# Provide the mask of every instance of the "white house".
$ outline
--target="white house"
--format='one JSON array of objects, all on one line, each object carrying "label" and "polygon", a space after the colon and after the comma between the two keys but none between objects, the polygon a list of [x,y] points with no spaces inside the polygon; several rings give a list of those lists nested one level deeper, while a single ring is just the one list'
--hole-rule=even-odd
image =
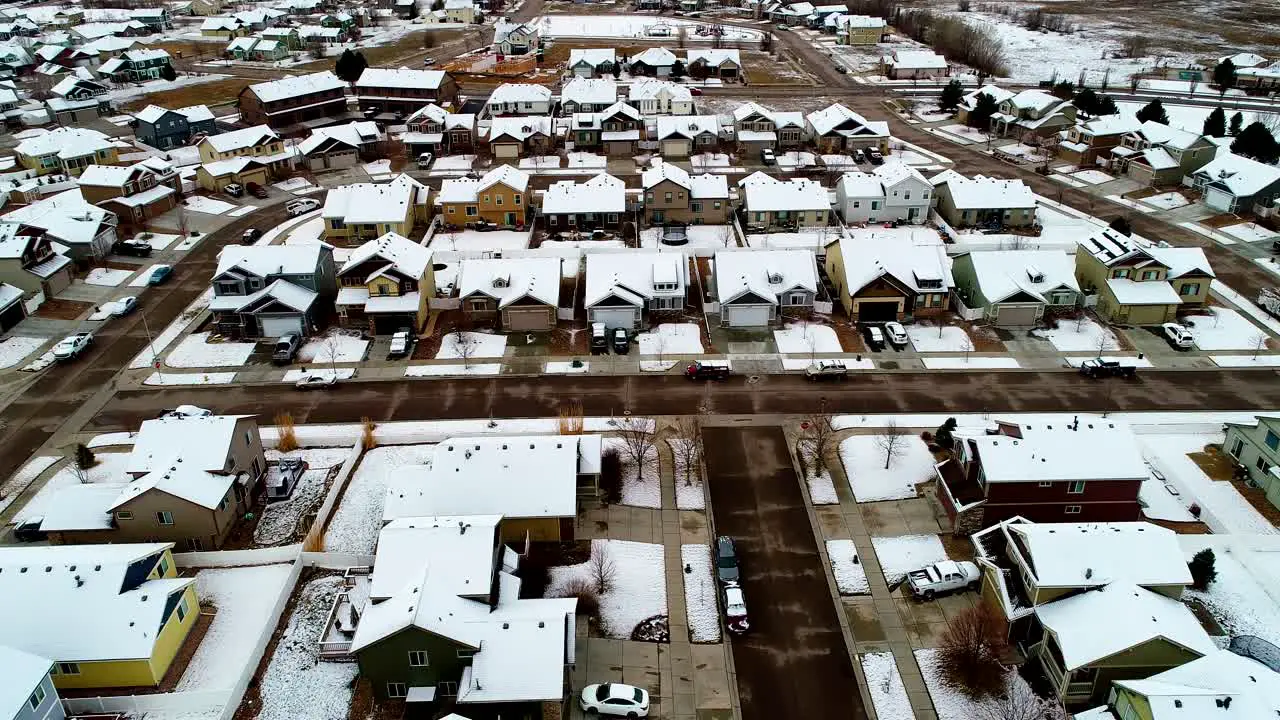
[{"label": "white house", "polygon": [[945,57],[932,51],[912,50],[896,50],[890,55],[883,56],[881,63],[884,75],[891,79],[921,79],[943,77],[949,75],[949,67]]},{"label": "white house", "polygon": [[723,250],[715,252],[714,281],[722,326],[735,328],[766,327],[779,318],[781,313],[789,309],[804,311],[812,309],[818,286],[818,276],[813,252],[806,249],[784,250]]},{"label": "white house", "polygon": [[544,192],[541,201],[541,209],[548,229],[553,232],[560,230],[584,230],[602,228],[617,231],[626,218],[626,189],[623,181],[605,173],[601,173],[581,184],[571,180],[561,180],[554,183]]},{"label": "white house", "polygon": [[668,77],[674,65],[678,60],[677,56],[668,49],[661,47],[647,49],[627,59],[626,64],[629,73],[633,76],[650,76],[660,78]]},{"label": "white house", "polygon": [[684,308],[689,280],[688,261],[683,253],[669,252],[631,251],[612,253],[590,253],[586,255],[586,282],[584,302],[589,322],[600,322],[611,328],[637,329],[642,326],[645,312],[678,311]]},{"label": "white house", "polygon": [[522,23],[512,23],[505,20],[498,20],[494,26],[494,33],[493,48],[496,53],[503,55],[517,55],[526,54],[537,48],[540,42],[540,34],[536,26]]},{"label": "white house", "polygon": [[495,89],[487,101],[487,106],[491,115],[547,115],[550,111],[552,99],[552,91],[545,86],[525,83],[505,83]]},{"label": "white house", "polygon": [[837,205],[838,211],[845,222],[850,224],[904,221],[915,224],[922,223],[927,218],[932,196],[932,185],[915,169],[903,162],[895,160],[875,168],[871,173],[855,172],[844,173],[836,185]]},{"label": "white house", "polygon": [[670,82],[658,80],[646,80],[631,84],[628,96],[628,103],[646,115],[689,115],[693,113],[692,93],[688,87]]},{"label": "white house", "polygon": [[565,84],[561,92],[561,110],[563,115],[570,115],[577,112],[597,112],[609,107],[617,102],[617,83],[611,79],[575,77]]}]

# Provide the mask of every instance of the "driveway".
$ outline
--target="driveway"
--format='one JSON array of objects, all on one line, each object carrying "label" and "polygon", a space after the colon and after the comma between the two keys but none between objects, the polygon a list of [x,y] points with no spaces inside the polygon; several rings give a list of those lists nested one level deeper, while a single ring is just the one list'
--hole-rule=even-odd
[{"label": "driveway", "polygon": [[781,427],[719,428],[704,428],[705,458],[717,533],[734,538],[743,568],[743,587],[753,627],[748,635],[731,640],[743,720],[774,720],[785,717],[866,719],[867,715],[839,625],[835,606]]}]

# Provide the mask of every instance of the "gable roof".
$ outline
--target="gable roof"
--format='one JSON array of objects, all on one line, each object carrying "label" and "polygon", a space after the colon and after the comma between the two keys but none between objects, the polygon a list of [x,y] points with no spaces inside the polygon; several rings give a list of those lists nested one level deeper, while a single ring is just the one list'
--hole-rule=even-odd
[{"label": "gable roof", "polygon": [[103,133],[88,128],[68,127],[60,127],[38,133],[24,139],[14,148],[17,153],[34,157],[55,154],[62,159],[84,156],[114,147],[114,141]]},{"label": "gable roof", "polygon": [[662,140],[675,136],[692,140],[703,134],[710,134],[718,137],[720,128],[718,115],[683,115],[681,116],[660,116],[656,118],[656,131],[657,139]]},{"label": "gable roof", "polygon": [[557,257],[528,257],[524,258],[463,259],[459,279],[459,297],[466,298],[475,295],[484,295],[497,301],[499,308],[503,308],[525,297],[530,297],[544,304],[554,306],[559,302],[561,259]]},{"label": "gable roof", "polygon": [[751,212],[797,211],[806,210],[830,210],[830,201],[828,190],[819,181],[802,178],[792,178],[784,181],[761,173],[757,173],[739,182],[743,190],[745,208]]},{"label": "gable roof", "polygon": [[393,232],[389,232],[374,240],[365,243],[351,250],[347,260],[339,271],[341,275],[373,258],[383,261],[405,276],[417,279],[423,277],[431,262],[431,251],[422,245]]},{"label": "gable roof", "polygon": [[1014,108],[1019,110],[1030,109],[1043,111],[1061,103],[1061,99],[1055,96],[1036,89],[1029,89],[1018,92],[1007,99]]},{"label": "gable roof", "polygon": [[375,88],[420,89],[432,90],[440,88],[447,76],[446,72],[439,70],[424,70],[404,68],[387,68],[371,67],[365,69],[355,83],[355,88]]},{"label": "gable roof", "polygon": [[1187,150],[1203,138],[1200,134],[1184,130],[1153,121],[1145,121],[1134,132],[1154,145],[1169,147],[1181,150]]},{"label": "gable roof", "polygon": [[309,74],[287,77],[276,80],[250,85],[248,89],[263,102],[274,102],[321,92],[345,89],[346,83],[329,70]]},{"label": "gable roof", "polygon": [[662,94],[666,94],[672,102],[691,101],[692,97],[689,87],[662,80],[647,79],[631,84],[628,94],[628,99],[634,101],[656,99]]},{"label": "gable roof", "polygon": [[489,141],[505,136],[522,142],[533,136],[540,135],[551,137],[554,133],[553,119],[545,116],[505,116],[491,118],[488,134]]},{"label": "gable roof", "polygon": [[531,175],[511,165],[504,164],[493,167],[479,178],[479,189],[482,191],[500,183],[518,192],[523,192],[527,189]]},{"label": "gable roof", "polygon": [[593,68],[597,68],[605,64],[614,64],[617,60],[616,50],[612,48],[575,48],[570,50],[568,62],[568,67],[572,68],[580,64],[585,64]]},{"label": "gable roof", "polygon": [[218,265],[214,274],[215,278],[233,269],[240,268],[256,276],[265,278],[274,275],[302,275],[314,273],[322,255],[328,249],[317,243],[286,245],[228,245],[223,247],[218,256]]},{"label": "gable roof", "polygon": [[1195,172],[1194,177],[1225,189],[1237,197],[1248,197],[1263,191],[1280,181],[1280,167],[1264,164],[1248,158],[1228,152],[1219,152],[1216,158]]},{"label": "gable roof", "polygon": [[691,49],[686,52],[687,64],[691,65],[696,62],[703,62],[716,67],[728,62],[737,67],[741,67],[740,51],[736,49],[722,48],[708,48],[704,49]]},{"label": "gable roof", "polygon": [[388,183],[358,183],[330,188],[322,210],[322,218],[339,218],[348,223],[371,224],[404,222],[409,215],[413,205],[425,202],[429,191],[426,187],[403,173]]},{"label": "gable roof", "polygon": [[125,468],[127,473],[147,473],[163,467],[180,457],[184,465],[206,471],[223,471],[233,441],[237,421],[250,416],[240,415],[214,415],[205,417],[167,416],[144,421],[135,437],[134,445]]},{"label": "gable roof", "polygon": [[[1025,551],[1027,561],[1039,587],[1092,587],[1121,582],[1142,586],[1177,585],[1191,584],[1192,578],[1174,531],[1144,521],[1099,523],[1010,523],[1006,527],[1010,534],[1017,537]],[[1049,458],[1069,458],[1071,453],[1093,452],[1103,454],[1119,447],[1116,442],[1101,442],[1090,451],[1090,443],[1081,441],[1059,449],[1047,442],[1038,444],[1037,452],[1052,453]],[[1123,440],[1134,445],[1124,455],[1115,459],[1133,467],[1121,474],[1134,476],[1143,462],[1132,434],[1125,429]],[[1013,437],[991,436],[1003,439],[1005,447],[1012,447]],[[1147,477],[1150,473],[1143,467],[1140,476]],[[1094,432],[1094,437],[1104,441],[1106,437]],[[1034,462],[1029,453],[1025,453],[1028,462]]]},{"label": "gable roof", "polygon": [[[872,137],[889,136],[888,124],[883,121],[869,121],[859,114],[840,104],[836,103],[825,108],[808,114],[806,120],[816,135],[822,136],[834,132],[846,136]],[[851,128],[841,129],[841,125],[852,124]]]},{"label": "gable roof", "polygon": [[561,180],[553,183],[544,193],[542,199],[542,213],[549,215],[572,213],[623,213],[626,209],[625,182],[606,173],[601,173],[580,184],[572,180]]},{"label": "gable roof", "polygon": [[385,140],[386,136],[374,121],[354,121],[346,124],[314,129],[309,137],[302,141],[297,147],[298,152],[304,155],[310,154],[330,140],[334,140],[358,149],[365,145]]},{"label": "gable roof", "polygon": [[808,250],[722,250],[715,253],[715,281],[717,297],[721,304],[730,302],[747,293],[752,293],[776,304],[781,293],[798,288],[812,292],[817,292],[817,272],[813,253]]},{"label": "gable roof", "polygon": [[551,90],[545,86],[526,83],[504,83],[496,88],[485,103],[489,105],[511,103],[527,103],[550,102],[552,95]]},{"label": "gable roof", "polygon": [[584,299],[584,306],[590,308],[609,296],[618,296],[635,305],[643,306],[646,301],[658,295],[654,288],[655,283],[676,283],[677,291],[662,291],[661,296],[685,295],[689,277],[688,266],[684,253],[661,252],[620,252],[616,253],[590,253],[586,255],[586,283]]},{"label": "gable roof", "polygon": [[946,257],[944,247],[939,245],[907,245],[899,243],[888,243],[866,236],[846,233],[837,241],[840,247],[846,288],[852,296],[877,279],[887,276],[895,280],[898,285],[916,293],[945,292],[954,285],[950,264]]},{"label": "gable roof", "polygon": [[267,125],[262,124],[238,130],[210,135],[201,140],[202,143],[207,143],[216,151],[220,153],[226,153],[280,140],[280,136]]},{"label": "gable roof", "polygon": [[976,282],[983,296],[991,303],[999,303],[1023,292],[1041,302],[1047,302],[1046,293],[1063,287],[1079,292],[1080,288],[1075,277],[1075,255],[1055,250],[995,250],[991,251],[974,251],[966,255],[971,261]]},{"label": "gable roof", "polygon": [[631,56],[628,60],[628,64],[632,64],[641,63],[653,67],[665,67],[670,66],[678,61],[678,57],[665,47],[653,47]]},{"label": "gable roof", "polygon": [[40,656],[0,644],[0,667],[6,668],[4,674],[0,676],[0,711],[20,718],[19,712],[37,686],[41,684],[52,667],[52,661]]},{"label": "gable roof", "polygon": [[611,79],[574,77],[565,84],[561,91],[561,102],[574,102],[580,104],[611,105],[617,102],[617,83]]},{"label": "gable roof", "polygon": [[110,211],[100,208],[85,201],[78,187],[53,195],[47,196],[31,204],[19,207],[4,215],[2,219],[11,222],[17,222],[39,228],[58,240],[69,245],[86,245],[91,243],[108,220],[115,217]]},{"label": "gable roof", "polygon": [[885,63],[893,67],[911,69],[945,69],[947,65],[946,58],[932,51],[916,50],[894,50],[891,56],[886,56]]},{"label": "gable roof", "polygon": [[[1113,684],[1137,693],[1147,698],[1151,708],[1152,720],[1175,720],[1191,718],[1218,718],[1222,720],[1270,720],[1280,716],[1280,673],[1256,660],[1225,649],[1220,649],[1187,663],[1144,679],[1116,680]],[[1220,701],[1228,697],[1232,701],[1225,705]]]},{"label": "gable roof", "polygon": [[1031,209],[1036,207],[1035,194],[1022,180],[991,178],[981,175],[975,175],[971,179],[953,171],[946,171],[929,180],[935,187],[946,186],[949,191],[952,203],[957,210],[980,209]]}]

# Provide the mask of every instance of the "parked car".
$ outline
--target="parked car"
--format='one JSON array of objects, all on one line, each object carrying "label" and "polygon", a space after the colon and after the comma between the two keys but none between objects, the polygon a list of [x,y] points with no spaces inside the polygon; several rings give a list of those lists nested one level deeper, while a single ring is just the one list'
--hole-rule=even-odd
[{"label": "parked car", "polygon": [[773,149],[769,148],[763,148],[761,151],[761,162],[766,165],[776,165],[776,157]]},{"label": "parked car", "polygon": [[428,152],[422,153],[417,157],[417,165],[418,169],[423,170],[428,169],[432,163],[434,159],[433,153]]},{"label": "parked car", "polygon": [[294,200],[286,204],[286,211],[289,216],[294,217],[309,213],[320,208],[320,204],[317,200],[310,198],[303,198]]},{"label": "parked car", "polygon": [[867,149],[866,154],[868,161],[874,165],[881,165],[884,161],[883,155],[877,150],[871,149]]},{"label": "parked car", "polygon": [[745,598],[740,586],[737,582],[729,582],[721,586],[725,612],[727,629],[731,634],[740,635],[744,634],[750,628],[745,602]]},{"label": "parked car", "polygon": [[691,96],[701,96],[703,93],[701,88],[697,87],[690,87],[689,89]]},{"label": "parked car", "polygon": [[37,516],[24,519],[15,527],[13,534],[15,539],[19,542],[34,542],[47,540],[47,533],[41,530],[41,526],[43,521],[43,517]]},{"label": "parked car", "polygon": [[277,472],[269,477],[266,490],[266,496],[269,501],[287,499],[291,494],[298,481],[308,468],[308,463],[300,458],[282,458],[277,465]]},{"label": "parked car", "polygon": [[854,162],[857,163],[863,162],[864,159],[862,151],[859,149],[853,149],[851,153],[851,157]]},{"label": "parked car", "polygon": [[78,332],[67,337],[57,343],[51,350],[56,360],[68,360],[75,359],[85,351],[93,343],[93,334],[89,332]]},{"label": "parked car", "polygon": [[685,368],[685,376],[692,380],[711,380],[722,381],[728,379],[731,373],[731,369],[728,361],[695,361]]},{"label": "parked car", "polygon": [[649,696],[646,690],[621,683],[590,684],[581,689],[579,701],[580,708],[586,713],[634,718],[647,717],[649,710]]},{"label": "parked car", "polygon": [[284,365],[292,362],[301,345],[301,337],[295,333],[289,333],[278,338],[273,349],[272,356],[272,362],[277,365]]},{"label": "parked car", "polygon": [[736,553],[736,547],[732,539],[727,536],[719,536],[716,540],[716,571],[718,580],[722,583],[737,582],[740,578],[740,570]]},{"label": "parked car", "polygon": [[223,192],[229,196],[238,198],[243,195],[243,189],[239,184],[231,183],[223,187]]},{"label": "parked car", "polygon": [[627,332],[624,328],[616,328],[610,331],[610,342],[612,349],[615,354],[625,355],[629,353],[630,345],[630,338]]},{"label": "parked car", "polygon": [[918,599],[927,600],[941,594],[969,589],[977,589],[981,581],[981,575],[975,563],[964,561],[959,562],[947,560],[933,564],[921,569],[908,573],[907,580],[912,595]]},{"label": "parked car", "polygon": [[1092,358],[1081,362],[1079,369],[1080,373],[1094,379],[1109,377],[1120,377],[1131,378],[1136,376],[1136,365],[1129,361],[1113,360],[1106,360],[1098,358]]},{"label": "parked car", "polygon": [[246,245],[251,245],[258,241],[261,237],[261,232],[255,228],[249,228],[243,231],[241,239],[241,244]]},{"label": "parked car", "polygon": [[137,308],[137,301],[135,297],[129,296],[125,296],[114,301],[109,314],[114,317],[122,317],[129,314]]},{"label": "parked car", "polygon": [[257,198],[264,199],[268,197],[268,193],[267,189],[258,183],[251,182],[247,184],[247,188],[250,194]]},{"label": "parked car", "polygon": [[1161,327],[1166,340],[1175,348],[1182,350],[1190,349],[1194,347],[1194,337],[1187,328],[1180,324],[1176,323],[1164,323]]},{"label": "parked car", "polygon": [[338,380],[335,373],[323,373],[319,374],[308,374],[299,379],[295,384],[295,389],[304,390],[327,388],[337,384]]},{"label": "parked car", "polygon": [[867,326],[862,329],[865,341],[869,349],[874,351],[885,349],[885,338],[881,328],[874,326]]},{"label": "parked car", "polygon": [[183,404],[176,407],[171,411],[162,414],[161,416],[178,417],[207,417],[213,415],[210,410],[196,406],[187,404]]},{"label": "parked car", "polygon": [[392,336],[388,358],[401,358],[409,356],[411,354],[417,339],[406,327],[395,332]]},{"label": "parked car", "polygon": [[605,324],[601,322],[592,322],[590,329],[590,350],[592,355],[604,354],[608,354],[608,341]]},{"label": "parked car", "polygon": [[895,321],[884,323],[883,331],[889,343],[898,348],[904,347],[909,343],[909,338],[903,325]]},{"label": "parked car", "polygon": [[791,28],[785,24],[780,23],[775,25],[775,29],[779,31],[787,31]]},{"label": "parked car", "polygon": [[130,239],[126,240],[119,240],[114,243],[112,247],[112,252],[116,254],[139,257],[148,257],[152,254],[153,248],[149,243],[135,239]]},{"label": "parked car", "polygon": [[849,372],[848,368],[842,360],[818,360],[811,363],[805,370],[805,375],[808,380],[825,380],[829,379],[838,380],[847,378]]},{"label": "parked car", "polygon": [[151,286],[157,286],[162,284],[169,279],[173,271],[172,267],[168,265],[157,265],[148,279],[147,284]]},{"label": "parked car", "polygon": [[433,58],[427,57],[423,59],[423,67],[429,67],[433,66],[437,63]]}]

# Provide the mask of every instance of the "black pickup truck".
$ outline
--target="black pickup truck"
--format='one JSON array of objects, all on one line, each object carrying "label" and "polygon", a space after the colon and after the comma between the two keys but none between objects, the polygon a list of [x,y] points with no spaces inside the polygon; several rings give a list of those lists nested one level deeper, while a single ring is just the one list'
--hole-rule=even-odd
[{"label": "black pickup truck", "polygon": [[1094,379],[1109,377],[1117,377],[1132,378],[1136,376],[1137,366],[1131,362],[1120,360],[1108,360],[1096,358],[1083,361],[1078,368],[1080,373]]}]

